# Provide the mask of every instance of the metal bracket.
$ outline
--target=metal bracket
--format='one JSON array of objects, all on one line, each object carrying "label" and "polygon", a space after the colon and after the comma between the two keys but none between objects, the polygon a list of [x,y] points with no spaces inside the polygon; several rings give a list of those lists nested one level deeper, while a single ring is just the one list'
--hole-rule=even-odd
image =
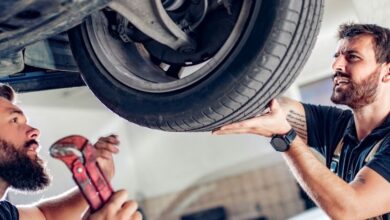
[{"label": "metal bracket", "polygon": [[157,41],[175,50],[184,51],[195,48],[195,44],[187,34],[179,28],[169,16],[163,6],[161,1],[151,0],[117,0],[110,3],[109,7],[116,11],[126,18],[136,27],[142,32]]},{"label": "metal bracket", "polygon": [[19,93],[45,90],[63,88],[75,87],[86,86],[82,79],[80,73],[76,72],[69,72],[57,71],[51,72],[37,71],[32,72],[24,72],[8,76],[0,77],[0,82],[8,84],[12,86]]}]

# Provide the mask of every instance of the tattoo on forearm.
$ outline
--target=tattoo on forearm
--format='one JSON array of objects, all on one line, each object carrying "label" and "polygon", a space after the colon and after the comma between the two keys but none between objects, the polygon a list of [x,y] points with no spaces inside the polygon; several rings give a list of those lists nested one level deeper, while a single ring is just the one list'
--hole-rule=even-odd
[{"label": "tattoo on forearm", "polygon": [[305,116],[296,112],[292,110],[291,109],[287,115],[287,120],[290,124],[296,131],[297,133],[302,139],[307,140],[307,132],[306,121]]},{"label": "tattoo on forearm", "polygon": [[306,140],[307,139],[307,135],[301,131],[300,131],[296,129],[295,128],[296,133],[302,138]]}]

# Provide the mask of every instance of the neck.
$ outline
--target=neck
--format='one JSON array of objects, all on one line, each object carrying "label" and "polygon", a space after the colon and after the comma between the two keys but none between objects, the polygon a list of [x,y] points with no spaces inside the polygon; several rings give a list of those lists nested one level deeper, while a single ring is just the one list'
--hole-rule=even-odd
[{"label": "neck", "polygon": [[5,182],[0,178],[0,200],[2,200],[5,195],[7,190],[9,186],[10,185]]},{"label": "neck", "polygon": [[372,132],[372,130],[381,125],[390,113],[389,101],[385,101],[385,103],[380,103],[376,102],[363,107],[358,109],[353,109],[356,128],[357,137],[360,141],[362,140]]}]

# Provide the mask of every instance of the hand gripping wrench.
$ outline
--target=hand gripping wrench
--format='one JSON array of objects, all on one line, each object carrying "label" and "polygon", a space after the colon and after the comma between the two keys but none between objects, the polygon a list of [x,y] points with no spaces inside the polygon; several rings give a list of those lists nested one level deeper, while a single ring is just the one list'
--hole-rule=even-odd
[{"label": "hand gripping wrench", "polygon": [[72,172],[73,178],[90,206],[92,212],[100,209],[111,196],[113,194],[113,190],[109,182],[102,172],[100,166],[96,161],[95,148],[85,137],[78,135],[72,135],[63,138],[55,142],[50,148],[50,154],[51,156],[64,162]]}]

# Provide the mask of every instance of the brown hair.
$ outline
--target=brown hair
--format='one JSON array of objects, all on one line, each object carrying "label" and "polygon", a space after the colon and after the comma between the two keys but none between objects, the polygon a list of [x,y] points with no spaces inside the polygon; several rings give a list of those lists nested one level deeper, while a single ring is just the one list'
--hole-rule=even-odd
[{"label": "brown hair", "polygon": [[390,62],[390,29],[386,28],[373,24],[361,24],[347,23],[339,26],[338,35],[339,40],[344,39],[352,38],[359,35],[366,34],[373,36],[373,40],[375,44],[374,52],[375,52],[376,59],[378,63],[386,63]]},{"label": "brown hair", "polygon": [[4,98],[8,100],[13,103],[15,102],[16,94],[12,87],[11,87],[8,85],[0,83],[0,97]]}]

